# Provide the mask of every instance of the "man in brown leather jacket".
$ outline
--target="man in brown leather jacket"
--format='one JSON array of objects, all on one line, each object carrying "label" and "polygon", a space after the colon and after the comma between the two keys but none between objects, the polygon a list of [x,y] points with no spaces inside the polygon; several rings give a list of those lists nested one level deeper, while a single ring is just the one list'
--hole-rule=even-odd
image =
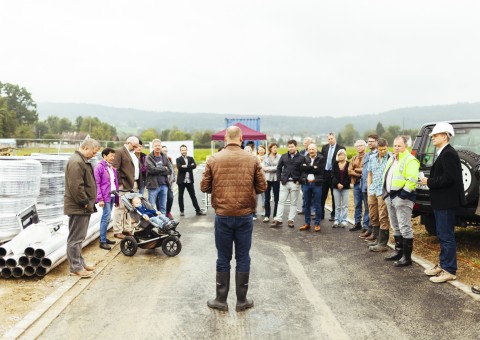
[{"label": "man in brown leather jacket", "polygon": [[236,311],[242,311],[253,306],[253,300],[246,298],[248,287],[250,267],[250,258],[249,253],[252,239],[253,223],[253,216],[256,206],[256,195],[266,191],[266,180],[260,164],[257,158],[241,149],[242,133],[238,127],[232,126],[227,128],[225,138],[226,148],[208,159],[200,186],[202,192],[211,193],[211,200],[212,206],[215,210],[215,242],[217,250],[216,272],[216,298],[208,301],[207,305],[212,308],[224,311],[228,311],[227,299],[230,280],[230,262],[232,258],[233,244],[235,242],[236,274],[236,290],[237,300]]}]

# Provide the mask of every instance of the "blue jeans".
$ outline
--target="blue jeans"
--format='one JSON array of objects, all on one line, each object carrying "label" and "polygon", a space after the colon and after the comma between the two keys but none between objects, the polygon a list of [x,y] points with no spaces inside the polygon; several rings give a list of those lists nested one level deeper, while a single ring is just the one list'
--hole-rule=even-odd
[{"label": "blue jeans", "polygon": [[278,181],[267,181],[267,189],[265,193],[265,217],[270,217],[271,213],[270,198],[271,200],[271,192],[273,189],[274,203],[274,209],[272,218],[276,216],[277,212],[279,197],[280,186],[280,182]]},{"label": "blue jeans", "polygon": [[320,225],[321,215],[322,188],[322,186],[314,183],[303,184],[302,188],[304,197],[305,207],[304,213],[305,219],[305,223],[310,225],[311,219],[311,209],[313,205],[315,213],[315,220],[314,225]]},{"label": "blue jeans", "polygon": [[157,210],[161,211],[162,214],[166,214],[166,206],[167,200],[168,186],[166,185],[162,185],[157,188],[148,189],[148,198],[149,202],[152,207],[153,208],[157,207]]},{"label": "blue jeans", "polygon": [[335,199],[336,203],[335,212],[335,216],[334,218],[336,223],[347,223],[348,212],[349,190],[350,189],[344,189],[340,190],[334,187],[333,191],[333,195]]},{"label": "blue jeans", "polygon": [[355,224],[360,224],[362,219],[362,210],[363,194],[361,188],[360,182],[355,183],[353,189],[354,204],[355,208],[354,217]]},{"label": "blue jeans", "polygon": [[106,201],[103,208],[103,210],[100,225],[100,242],[105,244],[106,240],[106,236],[109,222],[111,217],[111,213],[114,203],[114,198],[111,198],[111,201],[107,203]]},{"label": "blue jeans", "polygon": [[170,221],[170,219],[164,215],[156,215],[158,216],[151,217],[148,219],[152,222],[156,224],[162,228],[163,229],[164,224]]},{"label": "blue jeans", "polygon": [[456,209],[447,209],[445,210],[434,210],[436,225],[436,230],[437,236],[440,242],[440,264],[441,268],[453,275],[456,275],[457,266],[456,249],[456,244],[454,232]]},{"label": "blue jeans", "polygon": [[250,260],[249,252],[251,247],[253,227],[253,214],[241,216],[227,216],[215,215],[215,222],[214,230],[215,236],[215,242],[217,250],[216,272],[229,272],[231,267],[230,262],[232,258],[233,247],[233,243],[235,243],[236,272],[249,272],[251,259]]},{"label": "blue jeans", "polygon": [[368,195],[366,191],[362,191],[363,200],[364,206],[364,212],[363,225],[363,229],[365,229],[366,230],[370,225],[369,211],[368,204]]}]

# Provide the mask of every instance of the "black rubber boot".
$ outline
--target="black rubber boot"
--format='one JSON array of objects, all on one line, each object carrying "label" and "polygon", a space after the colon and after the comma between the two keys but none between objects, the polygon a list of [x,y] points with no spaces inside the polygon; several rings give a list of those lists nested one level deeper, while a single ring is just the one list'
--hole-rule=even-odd
[{"label": "black rubber boot", "polygon": [[394,254],[386,256],[384,259],[387,261],[396,261],[401,259],[403,255],[403,238],[400,234],[400,236],[394,236],[395,242],[395,250]]},{"label": "black rubber boot", "polygon": [[230,278],[230,272],[216,272],[216,298],[212,300],[207,300],[207,306],[211,308],[220,310],[221,311],[228,311],[228,307],[227,300],[229,290]]},{"label": "black rubber boot", "polygon": [[253,300],[246,297],[248,289],[249,277],[249,272],[236,272],[236,292],[237,298],[236,311],[239,312],[244,311],[249,308],[253,308],[254,304]]},{"label": "black rubber boot", "polygon": [[411,255],[413,250],[413,238],[404,238],[403,241],[403,255],[401,259],[397,261],[394,262],[394,266],[398,267],[409,266],[407,265],[412,265]]},{"label": "black rubber boot", "polygon": [[369,250],[375,252],[383,252],[388,250],[388,246],[387,245],[389,237],[389,230],[381,230],[380,228],[379,233],[377,240],[377,244],[369,247]]}]

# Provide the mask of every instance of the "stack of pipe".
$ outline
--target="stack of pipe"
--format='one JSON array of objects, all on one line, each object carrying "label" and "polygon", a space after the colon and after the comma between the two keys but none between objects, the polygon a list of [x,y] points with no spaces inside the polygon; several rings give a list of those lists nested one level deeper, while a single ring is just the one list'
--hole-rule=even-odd
[{"label": "stack of pipe", "polygon": [[42,172],[40,186],[40,192],[37,199],[37,212],[41,221],[48,223],[51,221],[55,221],[63,217],[64,184],[65,182],[65,168],[70,156],[68,155],[58,155],[32,154],[31,158],[39,161],[42,166]]},{"label": "stack of pipe", "polygon": [[[19,278],[23,276],[37,276],[42,277],[66,259],[66,248],[68,233],[68,223],[64,223],[53,231],[50,238],[42,242],[37,242],[31,239],[29,245],[25,248],[23,253],[15,254],[12,250],[12,244],[15,239],[0,246],[0,273],[3,278]],[[101,210],[100,211],[92,215],[90,221],[85,240],[81,246],[84,247],[99,237]]]},{"label": "stack of pipe", "polygon": [[0,242],[7,241],[11,239],[21,231],[21,226],[16,215],[29,206],[35,204],[40,191],[40,178],[42,171],[42,167],[40,162],[33,159],[18,157],[0,157]]}]

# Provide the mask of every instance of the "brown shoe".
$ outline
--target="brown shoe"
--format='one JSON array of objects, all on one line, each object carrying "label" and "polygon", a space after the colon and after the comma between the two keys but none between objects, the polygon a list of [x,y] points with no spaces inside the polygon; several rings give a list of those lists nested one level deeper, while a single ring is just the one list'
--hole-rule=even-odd
[{"label": "brown shoe", "polygon": [[304,231],[310,229],[310,225],[309,224],[305,224],[299,228],[300,231]]},{"label": "brown shoe", "polygon": [[294,221],[290,220],[288,220],[288,227],[293,228],[294,228]]},{"label": "brown shoe", "polygon": [[132,235],[130,231],[123,231],[122,234],[126,236],[131,236]]},{"label": "brown shoe", "polygon": [[95,270],[95,267],[94,266],[84,265],[84,269],[87,271],[91,271],[90,272]]},{"label": "brown shoe", "polygon": [[372,233],[371,235],[363,239],[366,241],[372,241],[376,240],[376,236]]},{"label": "brown shoe", "polygon": [[116,238],[120,239],[124,239],[125,237],[126,236],[122,233],[120,233],[112,235]]},{"label": "brown shoe", "polygon": [[271,224],[270,225],[271,227],[275,227],[283,225],[282,224],[282,222],[277,220],[273,220]]},{"label": "brown shoe", "polygon": [[366,230],[360,234],[359,237],[360,238],[365,238],[369,237],[372,233],[371,231]]},{"label": "brown shoe", "polygon": [[321,226],[319,225],[315,225],[314,228],[315,232],[319,232],[321,230]]},{"label": "brown shoe", "polygon": [[85,270],[81,270],[77,272],[71,272],[70,275],[73,276],[79,276],[81,278],[90,278],[93,274],[93,272]]}]

